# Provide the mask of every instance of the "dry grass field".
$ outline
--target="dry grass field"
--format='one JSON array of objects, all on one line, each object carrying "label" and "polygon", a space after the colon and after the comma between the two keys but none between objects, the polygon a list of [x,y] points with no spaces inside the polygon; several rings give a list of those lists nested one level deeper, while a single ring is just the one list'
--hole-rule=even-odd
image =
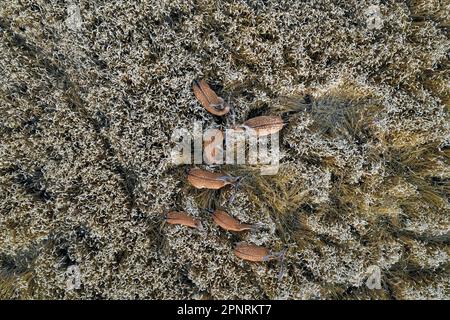
[{"label": "dry grass field", "polygon": [[[146,1],[34,0],[1,0],[0,9],[0,299],[449,299],[449,194],[450,190],[449,71],[449,4],[440,0],[303,0],[152,0]],[[220,191],[197,190],[186,182],[186,166],[171,164],[172,132],[200,120],[207,126],[236,124],[254,116],[271,114],[289,119],[280,136],[281,161],[278,175],[263,176],[251,166],[223,166],[220,170],[245,177],[233,203],[225,206],[232,190],[228,187]],[[192,91],[192,80],[203,78],[234,107],[234,117],[217,118],[201,107]],[[277,250],[287,249],[280,278],[280,262],[251,263],[235,257],[232,246],[241,240]],[[219,229],[204,208],[224,206],[237,219],[263,226],[258,232],[235,233]],[[167,210],[182,210],[203,221],[204,231],[163,223]],[[370,289],[365,285],[373,265],[381,270],[381,289]],[[80,287],[68,288],[68,269],[74,266],[80,270]]]}]

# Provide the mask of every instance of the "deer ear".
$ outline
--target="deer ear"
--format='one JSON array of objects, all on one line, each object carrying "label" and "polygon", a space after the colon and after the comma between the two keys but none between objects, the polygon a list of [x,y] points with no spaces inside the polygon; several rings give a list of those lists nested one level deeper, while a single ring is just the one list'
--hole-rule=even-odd
[{"label": "deer ear", "polygon": [[194,94],[199,102],[201,103],[203,107],[211,113],[218,116],[222,116],[229,112],[230,109],[228,105],[226,105],[224,100],[216,94],[204,80],[194,81],[192,87]]}]

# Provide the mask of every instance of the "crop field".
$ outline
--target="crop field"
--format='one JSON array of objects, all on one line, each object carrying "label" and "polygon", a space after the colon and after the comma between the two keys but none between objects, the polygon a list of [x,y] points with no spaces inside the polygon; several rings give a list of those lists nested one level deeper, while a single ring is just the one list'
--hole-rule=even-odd
[{"label": "crop field", "polygon": [[[450,6],[446,0],[307,0],[150,0],[146,1],[66,0],[0,0],[0,299],[449,299],[450,166],[449,93]],[[195,123],[214,129],[246,127],[258,130],[258,134],[277,133],[279,157],[276,174],[262,174],[258,164],[174,164],[174,132],[181,129],[191,131]],[[202,79],[217,96],[207,96]]]}]

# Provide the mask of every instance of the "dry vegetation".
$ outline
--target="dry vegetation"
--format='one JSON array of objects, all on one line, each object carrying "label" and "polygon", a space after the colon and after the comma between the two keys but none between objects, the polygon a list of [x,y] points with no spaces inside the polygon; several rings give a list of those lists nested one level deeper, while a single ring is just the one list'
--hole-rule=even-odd
[{"label": "dry vegetation", "polygon": [[[276,1],[84,1],[21,1],[3,0],[0,7],[0,298],[85,299],[137,298],[142,299],[194,298],[345,299],[449,299],[449,134],[448,3],[439,0],[399,1],[352,0]],[[223,123],[240,123],[255,115],[280,114],[290,122],[281,135],[282,164],[277,176],[260,176],[256,168],[225,166],[224,171],[245,177],[234,202],[226,210],[240,221],[263,224],[262,231],[235,234],[218,229],[202,208],[223,206],[231,191],[198,191],[186,184],[185,167],[170,164],[171,134],[175,128],[190,127],[195,119],[210,124],[220,121],[199,105],[191,91],[192,79],[204,78],[235,107],[235,115],[226,118]],[[279,250],[287,246],[284,277],[278,282],[279,263],[247,263],[233,256],[233,242],[245,241]],[[171,209],[182,210],[203,221],[204,231],[163,224],[163,214]],[[382,268],[382,290],[370,290],[364,285],[370,265]],[[83,277],[80,290],[66,290],[66,269],[77,264]],[[367,24],[366,10],[372,5],[379,5],[383,23],[374,28]],[[66,8],[71,3],[80,8],[82,24],[73,24]]]}]

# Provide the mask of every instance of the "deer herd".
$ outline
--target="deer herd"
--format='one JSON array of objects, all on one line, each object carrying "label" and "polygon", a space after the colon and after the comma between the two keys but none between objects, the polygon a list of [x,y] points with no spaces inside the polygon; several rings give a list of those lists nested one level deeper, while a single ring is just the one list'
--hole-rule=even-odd
[{"label": "deer herd", "polygon": [[[187,173],[187,180],[195,189],[206,189],[217,190],[223,188],[228,185],[236,185],[241,181],[241,177],[237,177],[221,172],[212,172],[197,168],[191,168]],[[193,91],[197,99],[200,103],[207,111],[216,116],[225,116],[232,108],[224,99],[218,96],[204,80],[196,81],[193,84]],[[268,261],[276,259],[282,261],[285,251],[275,252],[267,248],[249,243],[240,242],[235,245],[234,253],[238,258],[249,261],[257,262]],[[285,123],[280,116],[272,116],[260,116],[249,119],[233,129],[240,130],[252,129],[252,132],[258,136],[263,136],[275,133],[279,131],[284,127]],[[255,231],[259,230],[261,226],[257,224],[250,224],[241,222],[223,210],[215,209],[217,210],[204,209],[210,213],[215,224],[226,231],[238,232]],[[181,225],[203,231],[203,226],[200,220],[196,219],[184,212],[171,211],[166,214],[165,219],[165,223],[172,224]]]}]

